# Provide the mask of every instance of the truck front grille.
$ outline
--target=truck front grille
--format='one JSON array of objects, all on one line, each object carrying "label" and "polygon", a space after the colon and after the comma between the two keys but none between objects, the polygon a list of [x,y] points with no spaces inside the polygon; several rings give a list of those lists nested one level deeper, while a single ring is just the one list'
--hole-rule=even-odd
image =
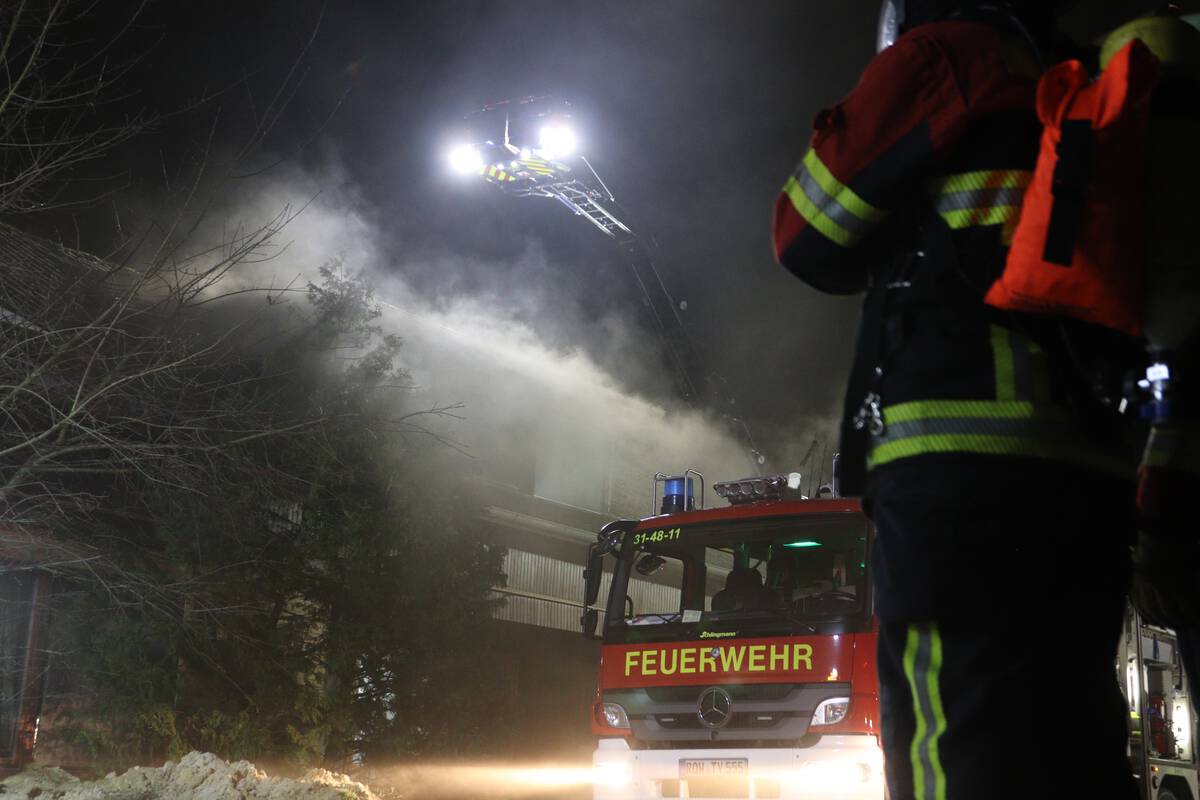
[{"label": "truck front grille", "polygon": [[[765,701],[782,700],[796,689],[796,684],[742,684],[738,685],[728,685],[724,687],[735,701]],[[654,703],[679,703],[694,702],[705,686],[663,686],[661,687],[646,687],[644,690],[648,698]]]},{"label": "truck front grille", "polygon": [[605,700],[622,705],[629,717],[634,739],[648,742],[669,741],[695,743],[711,741],[798,740],[805,736],[814,711],[824,699],[849,696],[851,687],[845,683],[822,682],[788,684],[719,684],[719,689],[729,694],[732,718],[716,729],[707,727],[697,718],[701,695],[714,687],[701,685],[634,688],[604,691]]},{"label": "truck front grille", "polygon": [[[729,723],[729,727],[736,729],[759,728],[770,728],[776,726],[784,717],[796,715],[777,712],[743,712],[735,713]],[[696,714],[686,715],[660,714],[655,716],[655,721],[664,728],[669,730],[700,729],[705,728]]]}]

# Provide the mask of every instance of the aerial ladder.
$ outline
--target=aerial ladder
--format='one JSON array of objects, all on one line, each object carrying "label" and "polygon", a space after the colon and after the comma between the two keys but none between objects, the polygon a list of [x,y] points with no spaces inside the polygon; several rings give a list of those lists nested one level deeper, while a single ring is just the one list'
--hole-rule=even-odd
[{"label": "aerial ladder", "polygon": [[[586,158],[574,152],[576,140],[570,125],[570,106],[563,101],[543,96],[491,104],[467,117],[470,141],[461,144],[450,153],[451,164],[459,173],[476,175],[513,197],[539,197],[555,200],[610,238],[626,259],[667,355],[678,392],[690,406],[717,410],[731,432],[741,444],[755,471],[760,471],[767,458],[755,443],[750,426],[740,414],[734,397],[724,380],[707,367],[689,338],[678,304],[662,279],[653,259],[653,245],[627,225],[614,196]],[[502,130],[503,135],[488,139],[488,134]]]}]

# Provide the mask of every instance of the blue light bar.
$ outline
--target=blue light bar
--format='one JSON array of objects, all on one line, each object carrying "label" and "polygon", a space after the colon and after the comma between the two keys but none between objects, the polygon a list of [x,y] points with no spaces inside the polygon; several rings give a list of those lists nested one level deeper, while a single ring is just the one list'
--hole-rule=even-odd
[{"label": "blue light bar", "polygon": [[694,509],[694,483],[692,477],[678,476],[670,476],[663,479],[664,487],[662,501],[661,514],[677,513]]}]

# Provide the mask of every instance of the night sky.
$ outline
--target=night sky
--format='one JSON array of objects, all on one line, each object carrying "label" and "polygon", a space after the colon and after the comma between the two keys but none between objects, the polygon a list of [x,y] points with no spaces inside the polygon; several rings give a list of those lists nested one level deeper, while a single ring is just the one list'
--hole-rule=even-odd
[{"label": "night sky", "polygon": [[[658,243],[657,264],[675,300],[687,300],[685,318],[693,341],[711,367],[724,376],[749,418],[790,427],[833,414],[840,402],[859,300],[818,295],[773,263],[770,246],[771,209],[776,193],[804,149],[813,115],[849,91],[872,52],[878,5],[873,2],[748,2],[544,0],[397,2],[358,0],[238,3],[214,0],[202,3],[155,3],[142,13],[122,48],[139,59],[127,81],[132,96],[120,106],[167,114],[215,91],[215,99],[171,116],[124,155],[133,166],[128,191],[115,202],[143,206],[170,171],[187,164],[217,119],[214,149],[235,148],[292,70],[294,93],[254,159],[263,166],[278,159],[314,172],[334,170],[355,195],[358,208],[381,233],[388,267],[432,301],[457,295],[535,292],[540,299],[528,321],[554,345],[586,348],[620,379],[623,364],[604,360],[600,317],[618,308],[645,333],[647,357],[653,360],[656,346],[627,267],[607,238],[551,200],[514,200],[483,184],[458,179],[445,168],[449,137],[464,114],[501,99],[550,93],[573,103],[583,151],[627,211],[626,223]],[[555,314],[555,297],[571,298],[569,319]],[[1110,23],[1077,13],[1078,28]],[[544,266],[528,269],[531,251]]]}]

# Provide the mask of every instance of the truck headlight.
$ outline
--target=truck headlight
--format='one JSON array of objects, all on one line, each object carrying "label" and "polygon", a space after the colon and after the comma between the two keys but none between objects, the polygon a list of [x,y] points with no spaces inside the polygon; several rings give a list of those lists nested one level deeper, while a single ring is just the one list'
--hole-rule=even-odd
[{"label": "truck headlight", "polygon": [[840,792],[870,782],[873,775],[872,767],[865,763],[839,759],[805,763],[795,774],[794,786],[803,788],[809,792]]},{"label": "truck headlight", "polygon": [[601,718],[606,725],[611,728],[630,728],[630,724],[628,716],[624,708],[620,704],[604,702],[601,706]]},{"label": "truck headlight", "polygon": [[633,770],[631,765],[618,762],[607,762],[596,764],[593,768],[593,784],[610,788],[619,789],[624,788],[633,782]]},{"label": "truck headlight", "polygon": [[848,713],[851,698],[845,697],[834,697],[822,701],[815,710],[810,725],[814,726],[824,726],[836,724],[844,720]]}]

